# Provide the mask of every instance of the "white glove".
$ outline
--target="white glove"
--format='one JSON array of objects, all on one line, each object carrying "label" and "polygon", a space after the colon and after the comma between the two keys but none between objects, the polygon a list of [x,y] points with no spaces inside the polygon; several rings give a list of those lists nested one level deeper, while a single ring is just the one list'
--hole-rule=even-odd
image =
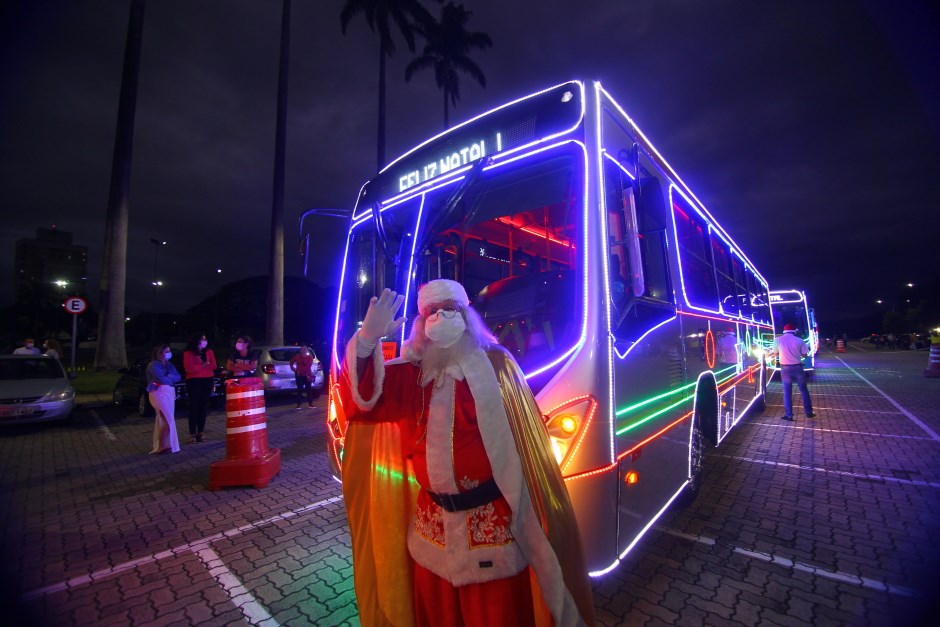
[{"label": "white glove", "polygon": [[396,332],[405,323],[405,316],[395,319],[395,315],[401,307],[405,296],[385,288],[379,297],[372,297],[358,336],[363,344],[375,346],[379,339]]}]

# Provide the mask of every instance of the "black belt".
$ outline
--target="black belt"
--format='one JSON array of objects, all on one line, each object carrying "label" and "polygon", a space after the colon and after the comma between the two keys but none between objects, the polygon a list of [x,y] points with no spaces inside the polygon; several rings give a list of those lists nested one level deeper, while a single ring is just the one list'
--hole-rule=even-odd
[{"label": "black belt", "polygon": [[500,491],[494,479],[490,479],[482,484],[465,492],[454,494],[440,494],[425,490],[433,502],[449,512],[463,511],[475,508],[489,503],[502,496]]}]

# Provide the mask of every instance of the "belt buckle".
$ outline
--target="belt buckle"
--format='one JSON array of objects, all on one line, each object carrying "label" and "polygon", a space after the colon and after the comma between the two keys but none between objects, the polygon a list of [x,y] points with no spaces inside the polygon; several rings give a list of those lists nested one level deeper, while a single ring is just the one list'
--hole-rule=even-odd
[{"label": "belt buckle", "polygon": [[455,501],[455,495],[447,493],[447,494],[440,495],[443,501],[442,507],[449,512],[454,512],[458,511],[457,503]]}]

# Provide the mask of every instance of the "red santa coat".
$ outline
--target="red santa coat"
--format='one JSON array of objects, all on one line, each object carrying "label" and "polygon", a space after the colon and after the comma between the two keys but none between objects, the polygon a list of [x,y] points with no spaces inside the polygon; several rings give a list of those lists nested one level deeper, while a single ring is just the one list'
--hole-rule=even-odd
[{"label": "red santa coat", "polygon": [[[411,471],[420,489],[407,532],[408,553],[418,563],[456,586],[510,577],[531,566],[538,616],[551,618],[556,625],[593,624],[593,603],[573,512],[555,460],[550,457],[547,436],[537,406],[514,361],[500,348],[462,352],[457,366],[422,387],[420,364],[398,359],[384,365],[377,351],[361,382],[356,379],[355,336],[347,349],[346,367],[341,380],[341,401],[351,424],[397,422],[402,456],[411,459]],[[486,505],[462,512],[447,512],[432,502],[426,491],[453,493],[466,491],[491,478],[495,480],[503,496]],[[362,499],[346,499],[351,528],[370,529],[353,521],[362,517]],[[382,485],[382,499],[388,501],[388,485]]]}]

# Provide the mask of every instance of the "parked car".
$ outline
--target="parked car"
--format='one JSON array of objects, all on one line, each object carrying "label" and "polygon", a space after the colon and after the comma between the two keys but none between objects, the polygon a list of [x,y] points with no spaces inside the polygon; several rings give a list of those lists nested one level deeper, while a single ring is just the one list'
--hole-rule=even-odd
[{"label": "parked car", "polygon": [[17,424],[64,419],[69,417],[74,407],[75,392],[70,383],[70,379],[58,359],[42,355],[1,355],[0,360],[0,424]]},{"label": "parked car", "polygon": [[[149,401],[149,397],[146,391],[146,367],[150,361],[150,357],[140,357],[129,368],[120,370],[121,375],[116,384],[112,397],[113,403],[119,405],[136,403],[138,414],[143,417],[151,416],[155,413]],[[175,386],[176,402],[184,402],[188,400],[188,393],[185,381],[185,372],[176,358],[172,360],[183,378]],[[212,390],[210,394],[210,403],[217,403],[224,399],[225,391],[224,381],[217,375],[214,379]]]},{"label": "parked car", "polygon": [[[263,380],[265,393],[296,390],[295,376],[290,367],[290,360],[301,351],[301,346],[262,346],[253,348],[257,355],[259,364],[256,375]],[[318,359],[314,350],[308,347],[313,358],[313,372],[314,376],[311,386],[316,396],[323,390],[325,379],[322,362]]]}]

